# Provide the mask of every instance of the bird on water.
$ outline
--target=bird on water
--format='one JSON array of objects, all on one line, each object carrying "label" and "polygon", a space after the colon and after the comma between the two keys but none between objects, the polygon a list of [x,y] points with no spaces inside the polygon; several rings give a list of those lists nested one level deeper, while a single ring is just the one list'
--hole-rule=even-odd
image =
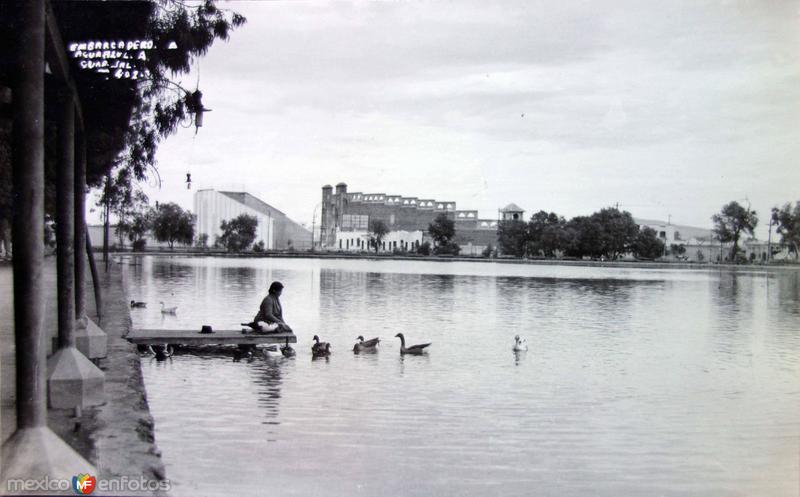
[{"label": "bird on water", "polygon": [[313,357],[322,357],[329,356],[331,352],[331,348],[329,343],[325,342],[320,342],[318,336],[314,335],[312,339],[315,341],[311,349]]},{"label": "bird on water", "polygon": [[364,340],[363,336],[359,335],[357,338],[358,342],[355,344],[353,349],[354,353],[376,351],[380,340],[378,337],[368,340]]},{"label": "bird on water", "polygon": [[420,355],[424,353],[425,348],[431,345],[431,343],[419,344],[413,345],[406,347],[405,342],[405,338],[403,333],[398,333],[394,336],[401,338],[401,343],[400,354],[403,355],[407,354]]}]

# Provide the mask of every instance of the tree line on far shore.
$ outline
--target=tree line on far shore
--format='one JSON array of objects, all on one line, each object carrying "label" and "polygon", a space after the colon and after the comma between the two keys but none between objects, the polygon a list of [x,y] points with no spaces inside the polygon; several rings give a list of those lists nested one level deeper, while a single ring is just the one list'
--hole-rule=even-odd
[{"label": "tree line on far shore", "polygon": [[[497,242],[500,254],[516,257],[567,257],[615,260],[628,253],[640,259],[655,259],[668,254],[680,257],[686,252],[682,244],[671,244],[668,248],[653,228],[638,226],[629,212],[610,207],[586,216],[577,216],[568,220],[554,212],[538,211],[527,221],[502,221],[498,223]],[[150,231],[156,240],[167,243],[171,249],[177,243],[205,248],[209,246],[208,235],[202,234],[195,238],[195,216],[174,203],[149,205],[147,197],[139,190],[121,190],[100,198],[97,205],[107,207],[105,215],[113,212],[118,218],[118,235],[132,241],[134,249],[144,249],[145,235]],[[752,237],[759,221],[757,212],[734,201],[724,205],[711,219],[714,225],[712,232],[717,241],[731,246],[725,260],[742,263],[739,242],[745,237]],[[243,214],[233,219],[221,221],[222,235],[216,237],[212,246],[232,252],[254,251],[262,253],[265,249],[263,241],[254,245],[258,223],[257,217]],[[800,255],[800,201],[773,208],[769,220],[771,234],[773,226],[780,240],[776,242],[774,251],[784,248],[797,259]],[[434,244],[427,241],[409,249],[423,255],[459,255],[460,247],[454,240],[456,232],[455,222],[441,213],[429,224],[427,232]],[[367,245],[377,253],[390,230],[383,220],[371,219],[368,226]],[[489,245],[483,256],[494,255],[494,248]]]},{"label": "tree line on far shore", "polygon": [[[581,258],[585,257],[614,260],[628,253],[642,259],[655,259],[668,254],[682,257],[686,248],[681,244],[671,244],[668,248],[655,230],[646,226],[640,229],[630,213],[616,208],[606,208],[587,216],[578,216],[568,220],[554,212],[541,211],[534,213],[529,221],[501,221],[498,225],[498,247],[502,254],[518,257],[558,257],[563,256]],[[725,257],[728,261],[742,262],[739,243],[745,236],[752,237],[758,222],[757,212],[734,201],[723,206],[720,212],[712,216],[713,227],[712,232],[718,242],[730,244],[730,250]],[[793,206],[789,203],[771,210],[770,233],[774,225],[781,238],[775,249],[786,248],[797,259],[800,254],[800,200]]]},{"label": "tree line on far shore", "polygon": [[[154,206],[148,206],[146,197],[139,195],[134,203],[138,206],[128,213],[115,211],[118,217],[117,233],[121,241],[124,236],[131,242],[134,250],[144,250],[146,241],[146,236],[149,232],[157,241],[168,244],[171,250],[176,242],[185,246],[194,245],[199,248],[209,248],[208,234],[203,233],[195,237],[195,215],[174,203],[158,203]],[[258,217],[242,214],[235,218],[222,221],[220,227],[222,234],[216,237],[212,246],[232,252],[241,252],[251,249],[255,252],[263,252],[265,248],[263,240],[254,244],[257,235]]]},{"label": "tree line on far shore", "polygon": [[563,217],[554,212],[541,211],[534,213],[529,221],[506,220],[498,223],[498,246],[502,254],[519,257],[558,257],[563,256],[579,258],[587,257],[601,259],[615,260],[627,253],[632,253],[640,258],[654,259],[663,255],[666,248],[664,243],[653,229],[646,227],[640,230],[630,213],[616,208],[605,208],[588,216],[577,216],[568,221]]}]

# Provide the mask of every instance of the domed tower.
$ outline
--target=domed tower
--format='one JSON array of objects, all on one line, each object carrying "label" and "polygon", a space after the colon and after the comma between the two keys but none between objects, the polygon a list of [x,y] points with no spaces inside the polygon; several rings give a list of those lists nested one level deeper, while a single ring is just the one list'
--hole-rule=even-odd
[{"label": "domed tower", "polygon": [[525,210],[513,203],[510,203],[505,207],[499,210],[500,218],[501,221],[524,221],[524,211]]}]

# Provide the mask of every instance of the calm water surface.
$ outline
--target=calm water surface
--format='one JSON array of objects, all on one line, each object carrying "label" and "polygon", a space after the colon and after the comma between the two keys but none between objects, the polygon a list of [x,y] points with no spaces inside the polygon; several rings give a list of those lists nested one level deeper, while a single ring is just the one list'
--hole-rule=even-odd
[{"label": "calm water surface", "polygon": [[[298,333],[297,357],[234,362],[229,354],[177,355],[165,363],[143,358],[143,370],[157,438],[176,495],[536,495],[797,496],[800,492],[800,281],[798,272],[775,273],[626,269],[446,262],[148,257],[126,267],[130,298],[149,302],[147,309],[131,310],[135,328],[199,329],[202,324],[234,329],[253,316],[272,279],[284,282],[284,316]],[[403,331],[411,343],[433,341],[427,356],[400,358],[397,332]],[[351,348],[357,335],[382,337],[379,353],[354,355]],[[312,361],[309,347],[314,333],[333,344],[331,359]],[[518,356],[511,350],[514,334],[526,336],[531,350]],[[177,316],[161,316],[158,301],[178,306]]]}]

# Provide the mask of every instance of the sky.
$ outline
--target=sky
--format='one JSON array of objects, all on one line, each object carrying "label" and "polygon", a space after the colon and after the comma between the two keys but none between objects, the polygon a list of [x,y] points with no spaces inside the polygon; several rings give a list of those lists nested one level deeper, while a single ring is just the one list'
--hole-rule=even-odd
[{"label": "sky", "polygon": [[[208,112],[198,133],[184,128],[161,144],[157,157],[162,186],[144,185],[152,201],[174,201],[192,210],[193,193],[199,188],[247,191],[286,213],[293,220],[310,225],[324,184],[348,183],[348,190],[455,201],[459,209],[478,209],[480,217],[497,218],[497,209],[513,202],[525,208],[527,217],[539,210],[554,211],[568,218],[616,205],[639,218],[669,220],[676,224],[711,228],[711,216],[734,199],[757,210],[762,220],[757,236],[765,240],[770,208],[800,199],[800,142],[797,131],[800,124],[800,3],[795,1],[526,1],[517,2],[407,1],[343,3],[251,0],[219,3],[246,16],[249,21],[195,62],[197,71],[178,79],[188,89],[200,85]],[[186,173],[192,174],[192,190],[185,189]]]}]

